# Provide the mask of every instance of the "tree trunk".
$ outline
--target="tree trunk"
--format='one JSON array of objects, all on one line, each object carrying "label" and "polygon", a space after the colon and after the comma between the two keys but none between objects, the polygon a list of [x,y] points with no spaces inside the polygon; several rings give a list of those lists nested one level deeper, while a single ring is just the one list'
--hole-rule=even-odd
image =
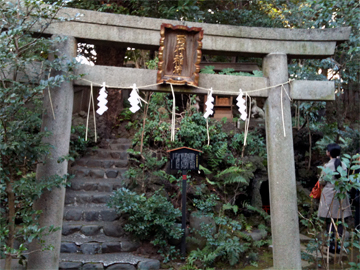
[{"label": "tree trunk", "polygon": [[[116,122],[118,116],[123,108],[123,102],[122,97],[121,90],[115,89],[108,89],[108,95],[107,99],[108,101],[107,105],[108,109],[104,114],[105,123],[104,138],[110,138],[112,137],[111,133]],[[102,45],[96,45],[95,48],[97,55],[96,65],[111,66],[116,66],[120,67],[124,66],[124,60],[127,48],[119,48],[114,46]]]}]

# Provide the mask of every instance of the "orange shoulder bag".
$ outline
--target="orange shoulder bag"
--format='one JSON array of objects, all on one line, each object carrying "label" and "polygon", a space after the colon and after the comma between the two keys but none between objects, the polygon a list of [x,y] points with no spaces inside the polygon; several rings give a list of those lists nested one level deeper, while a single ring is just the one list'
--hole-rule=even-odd
[{"label": "orange shoulder bag", "polygon": [[317,181],[317,182],[313,188],[310,194],[310,198],[311,197],[315,199],[320,199],[321,197],[321,191],[322,191],[319,181]]}]

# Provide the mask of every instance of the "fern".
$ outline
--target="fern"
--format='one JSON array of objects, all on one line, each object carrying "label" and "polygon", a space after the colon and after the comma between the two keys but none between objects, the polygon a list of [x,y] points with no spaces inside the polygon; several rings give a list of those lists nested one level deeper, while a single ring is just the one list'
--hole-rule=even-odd
[{"label": "fern", "polygon": [[201,165],[199,165],[199,169],[203,171],[205,174],[211,174],[212,172],[208,169],[204,167]]},{"label": "fern", "polygon": [[255,77],[263,77],[263,72],[258,70],[254,70],[252,71]]},{"label": "fern", "polygon": [[245,202],[244,204],[244,208],[245,206],[248,210],[253,211],[258,213],[266,220],[270,218],[270,215],[266,213],[263,209],[255,208],[257,207],[252,206]]},{"label": "fern", "polygon": [[219,179],[221,178],[223,180],[223,184],[228,185],[226,184],[241,183],[245,185],[247,185],[250,183],[241,175],[240,174],[245,172],[245,170],[235,166],[233,166],[224,170],[215,176]]},{"label": "fern", "polygon": [[226,154],[228,150],[227,147],[227,143],[224,143],[215,153],[209,152],[209,154],[210,158],[208,162],[210,166],[212,169],[216,169],[223,161]]},{"label": "fern", "polygon": [[206,74],[215,74],[214,68],[216,67],[213,66],[205,66],[205,67],[201,69],[201,73]]},{"label": "fern", "polygon": [[227,174],[238,173],[240,173],[244,171],[245,170],[240,169],[239,167],[234,166],[230,167],[224,170],[215,176],[218,178]]},{"label": "fern", "polygon": [[226,252],[228,260],[231,266],[235,265],[239,260],[239,257],[240,253],[244,251],[243,247],[240,243],[238,238],[236,237],[231,238],[233,239],[227,239],[226,244],[225,246],[224,244],[224,248]]},{"label": "fern", "polygon": [[243,176],[237,175],[238,176],[234,175],[232,175],[228,176],[224,181],[224,183],[225,185],[230,184],[237,183],[241,183],[247,186],[249,183]]},{"label": "fern", "polygon": [[252,241],[252,237],[248,234],[242,231],[237,231],[236,234],[237,236],[241,237],[241,238],[246,240],[246,241],[250,242]]},{"label": "fern", "polygon": [[220,73],[219,71],[219,74],[224,75],[232,75],[235,70],[232,68],[227,68],[223,69]]}]

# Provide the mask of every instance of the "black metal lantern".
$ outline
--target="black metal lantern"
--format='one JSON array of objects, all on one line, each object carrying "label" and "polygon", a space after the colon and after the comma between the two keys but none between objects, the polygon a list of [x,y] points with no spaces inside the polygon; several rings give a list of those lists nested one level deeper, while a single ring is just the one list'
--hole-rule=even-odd
[{"label": "black metal lantern", "polygon": [[182,228],[184,232],[182,239],[181,246],[181,253],[184,257],[186,254],[186,236],[185,234],[186,228],[186,182],[187,178],[186,173],[189,170],[198,170],[199,166],[199,153],[202,153],[202,151],[186,147],[182,147],[166,151],[170,153],[170,166],[172,170],[181,170],[183,175],[182,188]]}]

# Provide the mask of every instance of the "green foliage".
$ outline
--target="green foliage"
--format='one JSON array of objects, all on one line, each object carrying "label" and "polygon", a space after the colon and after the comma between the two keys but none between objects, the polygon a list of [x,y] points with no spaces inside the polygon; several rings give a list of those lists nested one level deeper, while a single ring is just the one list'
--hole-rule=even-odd
[{"label": "green foliage", "polygon": [[[257,130],[256,129],[252,131],[250,131],[247,135],[245,153],[245,155],[266,157],[267,153],[266,147],[265,138],[261,136]],[[231,148],[235,150],[240,153],[242,150],[245,138],[244,133],[236,133],[233,137],[231,143]]]},{"label": "green foliage", "polygon": [[79,125],[77,126],[72,126],[71,129],[70,145],[69,154],[73,159],[79,157],[80,157],[84,154],[86,150],[90,145],[94,144],[94,136],[92,133],[89,137],[87,142],[85,139],[86,127],[83,125]]},{"label": "green foliage", "polygon": [[[30,243],[35,239],[41,239],[42,236],[53,233],[61,228],[47,227],[39,227],[37,221],[42,212],[33,210],[33,202],[40,197],[44,191],[49,191],[56,187],[67,185],[68,175],[61,177],[57,175],[38,180],[36,178],[36,173],[30,172],[25,175],[22,175],[20,179],[14,182],[12,186],[16,199],[17,204],[16,209],[16,215],[14,220],[16,220],[17,226],[14,236],[20,243]],[[19,258],[21,257],[22,253],[26,253],[27,248],[22,244],[22,248],[12,248],[6,243],[9,236],[9,224],[7,211],[8,203],[6,188],[5,184],[2,180],[0,183],[0,200],[2,206],[0,220],[0,227],[2,228],[0,231],[0,256],[7,254],[11,254]],[[46,243],[45,249],[50,247],[51,243]]]},{"label": "green foliage", "polygon": [[213,66],[205,66],[205,67],[201,69],[201,73],[206,74],[215,74],[214,68],[216,67]]},{"label": "green foliage", "polygon": [[127,223],[123,228],[128,232],[130,232],[141,240],[152,240],[152,243],[161,247],[163,254],[169,248],[166,241],[170,239],[179,239],[182,235],[182,228],[175,226],[176,219],[182,215],[179,209],[175,209],[172,204],[164,197],[157,193],[146,199],[145,194],[139,195],[125,188],[121,188],[114,192],[109,201],[108,206],[115,208],[117,212],[127,218]]},{"label": "green foliage", "polygon": [[[50,39],[43,37],[41,33],[33,33],[34,25],[43,31],[48,27],[63,4],[63,1],[55,1],[50,9],[40,1],[28,0],[26,1],[0,2],[0,71],[2,75],[0,85],[0,181],[0,200],[2,207],[0,238],[0,249],[8,258],[12,256],[18,256],[27,251],[23,243],[30,242],[35,238],[40,239],[42,235],[52,232],[58,228],[40,228],[36,220],[41,213],[32,211],[33,201],[38,198],[43,191],[65,184],[68,176],[50,176],[45,179],[36,179],[33,171],[37,165],[43,163],[45,157],[50,151],[52,146],[44,142],[43,138],[51,134],[45,129],[41,130],[41,114],[51,114],[51,111],[42,111],[42,101],[52,88],[59,87],[62,82],[76,78],[72,73],[75,66],[75,59],[66,59],[55,49],[56,45],[65,40],[59,37]],[[21,244],[18,249],[12,248],[14,239],[18,239]],[[64,160],[70,157],[54,157],[54,159]],[[52,55],[53,61],[47,58]],[[58,75],[54,75],[53,71],[57,71]],[[59,21],[66,20],[58,17]],[[46,243],[48,248],[50,243]]]},{"label": "green foliage", "polygon": [[245,239],[250,242],[244,242],[236,235],[241,235],[240,231],[242,228],[240,222],[231,219],[225,216],[219,216],[214,218],[218,228],[215,234],[209,224],[202,224],[202,229],[198,233],[207,240],[206,245],[202,250],[198,249],[191,252],[187,259],[188,265],[193,266],[198,259],[205,267],[212,267],[216,261],[222,261],[228,263],[233,266],[239,262],[241,258],[245,256],[245,252],[250,251],[251,245],[251,237],[245,234]]},{"label": "green foliage", "polygon": [[[218,196],[214,194],[203,195],[198,199],[193,199],[194,205],[198,210],[195,215],[212,217],[215,220],[216,228],[215,232],[212,224],[201,224],[201,230],[191,232],[207,240],[204,249],[193,250],[187,258],[187,267],[193,267],[196,261],[200,261],[203,267],[213,267],[215,263],[221,261],[229,264],[233,266],[241,261],[241,259],[246,257],[251,256],[250,263],[256,263],[258,247],[270,244],[266,238],[258,241],[253,241],[251,236],[243,231],[243,228],[249,231],[253,230],[249,223],[248,225],[246,218],[242,214],[238,214],[239,208],[237,205],[233,205],[229,203],[223,204],[218,215],[214,213],[215,206],[219,204],[220,200]],[[249,205],[245,204],[245,208],[251,211],[253,216],[260,214],[264,221],[268,220],[271,217],[261,209],[258,209]],[[233,219],[224,214],[226,210],[232,210],[237,218]],[[258,229],[268,231],[269,229],[263,224],[259,224]],[[197,242],[196,236],[190,237],[192,241]]]},{"label": "green foliage", "polygon": [[150,60],[145,63],[148,69],[156,70],[157,68],[158,63],[159,61],[158,57],[154,57],[156,58],[152,60]]},{"label": "green foliage", "polygon": [[226,142],[224,143],[223,143],[217,151],[213,152],[209,151],[209,159],[208,163],[210,167],[214,170],[214,169],[218,169],[219,167],[223,162],[226,155],[228,151],[228,147]]},{"label": "green foliage", "polygon": [[218,203],[219,199],[217,195],[213,194],[209,194],[211,195],[203,195],[202,194],[201,199],[194,198],[193,200],[193,204],[201,214],[210,214],[214,212],[214,208]]},{"label": "green foliage", "polygon": [[[232,68],[226,68],[219,72],[220,75],[224,75],[243,76],[250,76],[259,77],[263,77],[263,75],[262,71],[256,70],[253,71],[253,74],[246,72],[233,72],[236,71]],[[213,74],[217,73],[214,71],[215,66],[205,66],[205,67],[201,69],[201,73],[208,74]]]},{"label": "green foliage", "polygon": [[241,175],[245,170],[241,168],[236,166],[231,166],[233,167],[229,167],[226,169],[217,174],[215,177],[219,179],[222,179],[223,184],[226,185],[226,184],[241,183],[247,185],[248,185],[248,181]]},{"label": "green foliage", "polygon": [[133,113],[127,108],[126,108],[120,112],[118,119],[119,122],[126,121],[130,121],[132,117]]},{"label": "green foliage", "polygon": [[266,213],[263,209],[259,209],[256,207],[250,205],[246,203],[244,205],[247,209],[256,213],[261,214],[259,215],[265,219],[263,220],[268,220],[270,217],[270,215]]}]

